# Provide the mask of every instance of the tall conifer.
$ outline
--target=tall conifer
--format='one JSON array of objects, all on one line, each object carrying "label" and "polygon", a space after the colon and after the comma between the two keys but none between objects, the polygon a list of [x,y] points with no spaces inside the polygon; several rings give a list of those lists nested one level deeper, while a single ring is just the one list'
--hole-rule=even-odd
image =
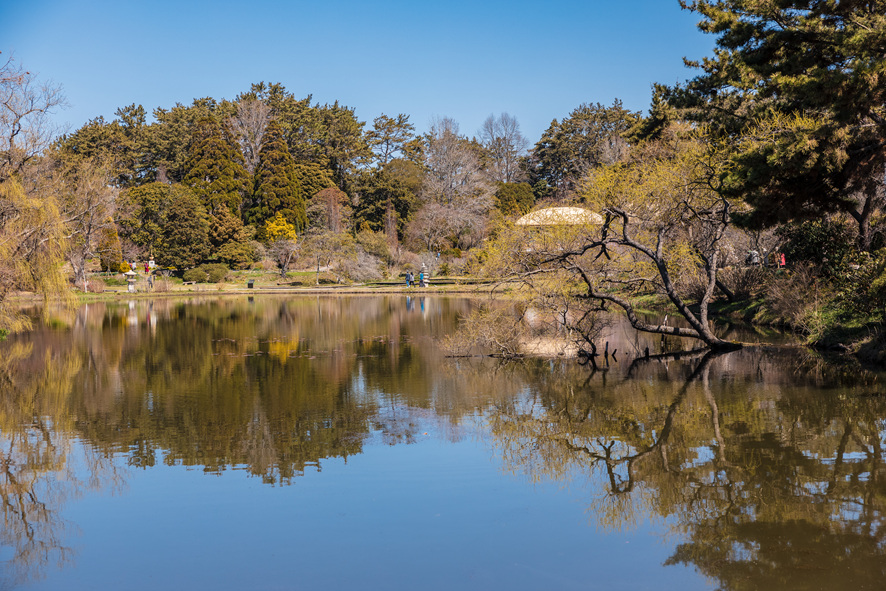
[{"label": "tall conifer", "polygon": [[300,231],[306,227],[307,221],[305,203],[296,173],[295,163],[288,149],[281,126],[275,119],[268,126],[263,139],[259,155],[259,162],[255,176],[255,191],[252,204],[245,214],[246,222],[260,227],[277,213],[281,213],[287,221],[295,226]]},{"label": "tall conifer", "polygon": [[188,171],[183,183],[190,186],[211,214],[226,206],[233,214],[240,215],[243,197],[248,184],[248,175],[243,165],[243,159],[239,149],[222,127],[212,118],[206,118],[199,122],[196,130],[194,147],[188,162]]}]

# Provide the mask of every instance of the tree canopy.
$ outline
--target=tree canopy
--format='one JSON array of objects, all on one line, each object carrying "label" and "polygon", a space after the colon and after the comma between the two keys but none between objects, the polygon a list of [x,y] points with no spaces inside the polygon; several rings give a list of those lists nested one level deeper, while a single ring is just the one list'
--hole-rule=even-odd
[{"label": "tree canopy", "polygon": [[281,213],[285,218],[299,230],[305,229],[307,222],[304,200],[296,173],[295,164],[285,142],[281,125],[274,119],[267,127],[261,147],[255,178],[255,188],[250,206],[244,213],[246,221],[258,227],[277,213]]},{"label": "tree canopy", "polygon": [[226,207],[239,215],[244,193],[248,187],[248,175],[243,165],[243,160],[238,147],[229,134],[215,119],[210,117],[202,120],[197,124],[195,146],[187,165],[189,169],[182,183],[191,187],[210,213],[221,207]]},{"label": "tree canopy", "polygon": [[886,154],[886,1],[847,2],[790,0],[769,3],[751,0],[681,1],[683,7],[701,15],[700,30],[718,35],[715,56],[688,64],[703,71],[697,77],[673,91],[671,103],[683,109],[684,116],[710,125],[713,131],[736,139],[733,167],[726,176],[725,190],[750,202],[754,210],[742,220],[749,225],[759,227],[833,211],[846,211],[857,220],[859,248],[870,247],[870,215],[883,205]]}]

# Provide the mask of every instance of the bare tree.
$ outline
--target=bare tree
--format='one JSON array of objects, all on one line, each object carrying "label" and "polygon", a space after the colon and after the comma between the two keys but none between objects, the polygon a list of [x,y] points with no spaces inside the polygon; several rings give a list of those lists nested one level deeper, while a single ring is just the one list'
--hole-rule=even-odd
[{"label": "bare tree", "polygon": [[271,117],[271,108],[260,100],[252,99],[247,99],[237,103],[237,114],[229,119],[229,124],[237,139],[244,157],[246,169],[250,174],[254,173],[259,161],[259,154],[264,134]]},{"label": "bare tree", "polygon": [[300,244],[290,239],[282,238],[272,243],[269,249],[268,253],[277,264],[280,271],[281,279],[285,278],[290,265],[293,260],[297,258]]},{"label": "bare tree", "polygon": [[491,203],[492,187],[487,183],[481,168],[477,152],[468,140],[459,134],[459,125],[450,118],[440,118],[432,122],[430,130],[426,138],[426,162],[428,169],[427,178],[423,188],[423,196],[427,202],[433,201],[449,206],[464,207],[476,202],[487,211]]},{"label": "bare tree", "polygon": [[491,114],[484,122],[479,132],[479,137],[490,156],[489,174],[492,181],[509,183],[521,180],[522,172],[519,166],[519,159],[524,154],[529,143],[527,139],[522,135],[518,121],[507,113],[501,113],[497,118]]},{"label": "bare tree", "polygon": [[447,246],[449,236],[454,233],[450,222],[453,212],[450,208],[437,203],[430,203],[420,209],[409,223],[407,227],[407,235],[414,244],[419,245],[429,251],[439,251]]},{"label": "bare tree", "polygon": [[97,159],[77,159],[68,161],[53,157],[46,157],[36,166],[28,167],[26,175],[28,193],[54,197],[58,205],[66,240],[66,257],[74,272],[74,282],[87,292],[86,265],[89,259],[101,254],[103,230],[114,226],[113,217],[118,190],[112,185],[112,173]]},{"label": "bare tree", "polygon": [[[447,232],[453,242],[462,243],[464,237],[473,237],[468,241],[471,245],[481,238],[485,230],[486,216],[493,204],[492,195],[494,190],[481,168],[477,144],[468,140],[459,134],[458,124],[450,118],[442,118],[434,121],[426,138],[426,154],[427,175],[421,192],[427,209],[414,225],[413,237],[420,227],[427,228],[420,232],[425,236]],[[437,228],[428,227],[437,220]],[[427,239],[422,239],[426,244],[430,244]],[[439,244],[443,240],[433,239]],[[431,204],[438,206],[430,209]]]},{"label": "bare tree", "polygon": [[59,86],[37,82],[33,74],[25,70],[10,57],[0,67],[0,183],[21,171],[26,164],[45,150],[56,136],[57,128],[50,120],[50,115],[54,109],[66,105]]}]

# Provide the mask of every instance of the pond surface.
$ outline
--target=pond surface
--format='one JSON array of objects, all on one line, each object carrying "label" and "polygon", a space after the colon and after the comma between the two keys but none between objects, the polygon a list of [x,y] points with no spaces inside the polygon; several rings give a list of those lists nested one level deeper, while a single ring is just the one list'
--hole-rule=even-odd
[{"label": "pond surface", "polygon": [[444,358],[438,342],[474,304],[462,299],[396,297],[233,298],[92,304],[53,319],[47,327],[0,342],[0,589],[606,589],[883,589],[886,578],[886,469],[883,455],[886,415],[883,376],[828,364],[806,351],[772,344],[718,357],[690,354],[674,360],[641,359],[647,345],[653,354],[676,346],[615,331],[610,337],[618,359],[598,360],[599,372],[564,359],[505,363],[487,358]]}]

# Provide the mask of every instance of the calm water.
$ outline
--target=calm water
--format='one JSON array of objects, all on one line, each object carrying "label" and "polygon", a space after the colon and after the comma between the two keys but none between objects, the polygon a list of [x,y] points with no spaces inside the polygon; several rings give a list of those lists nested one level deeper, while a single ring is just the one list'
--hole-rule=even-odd
[{"label": "calm water", "polygon": [[721,357],[690,355],[670,361],[636,359],[647,345],[653,353],[676,346],[614,330],[610,338],[620,353],[597,373],[568,361],[499,362],[491,359],[447,359],[437,345],[473,303],[467,300],[423,298],[269,298],[144,301],[84,307],[52,319],[47,328],[0,343],[0,589],[703,589],[883,589],[886,578],[886,473],[883,454],[886,416],[883,376],[827,364],[805,351],[776,346],[752,348]]}]

